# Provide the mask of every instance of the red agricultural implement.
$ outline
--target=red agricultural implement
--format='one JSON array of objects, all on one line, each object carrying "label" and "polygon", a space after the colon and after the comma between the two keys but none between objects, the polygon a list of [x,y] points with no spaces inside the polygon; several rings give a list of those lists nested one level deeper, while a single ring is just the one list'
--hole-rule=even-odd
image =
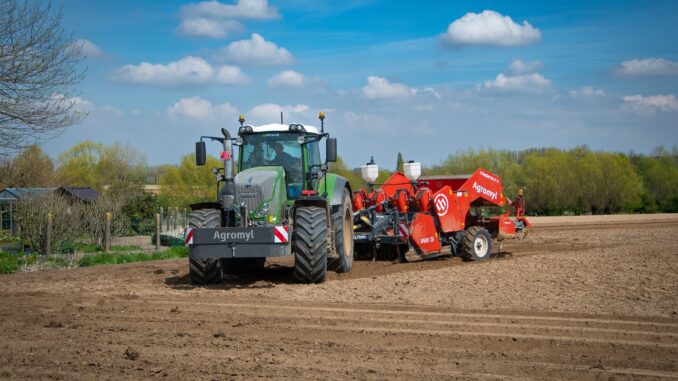
[{"label": "red agricultural implement", "polygon": [[[363,189],[353,193],[355,255],[357,259],[382,259],[406,261],[452,255],[475,261],[486,260],[492,255],[492,241],[514,238],[525,238],[530,224],[523,215],[524,203],[522,193],[514,203],[505,198],[499,177],[481,168],[469,176],[432,176],[420,178],[421,167],[419,163],[405,163],[404,173],[396,172],[376,190],[372,184],[370,194]],[[375,182],[377,170],[373,162],[363,167],[363,176],[369,184]],[[485,209],[497,211],[506,206],[507,212],[489,217],[482,216]]]}]

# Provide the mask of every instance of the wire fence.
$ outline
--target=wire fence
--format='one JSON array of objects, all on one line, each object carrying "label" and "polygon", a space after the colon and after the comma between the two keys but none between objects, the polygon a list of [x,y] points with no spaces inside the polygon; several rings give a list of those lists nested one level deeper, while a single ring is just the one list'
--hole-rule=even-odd
[{"label": "wire fence", "polygon": [[[27,251],[45,255],[60,253],[70,253],[81,250],[101,251],[105,252],[114,251],[151,251],[167,247],[180,246],[184,245],[184,236],[188,223],[189,210],[184,208],[159,208],[153,216],[131,218],[123,216],[113,216],[111,212],[106,213],[100,218],[95,218],[96,228],[89,224],[90,231],[86,234],[77,234],[63,238],[59,232],[65,228],[55,225],[62,220],[59,215],[49,213],[31,223],[36,224],[41,237],[38,245],[29,245],[28,231],[36,231],[35,226],[30,229],[22,228],[17,216],[16,209],[6,205],[0,211],[0,232],[5,238],[0,243],[0,251],[23,252]],[[82,223],[74,220],[73,225]],[[96,233],[90,233],[93,229]]]},{"label": "wire fence", "polygon": [[179,246],[184,244],[184,236],[188,223],[188,218],[189,212],[187,209],[171,208],[159,208],[154,218],[130,218],[125,233],[120,233],[112,237],[112,245],[117,246],[129,246],[133,245],[142,246],[158,246],[156,243],[156,236],[160,236],[160,241],[159,246]]}]

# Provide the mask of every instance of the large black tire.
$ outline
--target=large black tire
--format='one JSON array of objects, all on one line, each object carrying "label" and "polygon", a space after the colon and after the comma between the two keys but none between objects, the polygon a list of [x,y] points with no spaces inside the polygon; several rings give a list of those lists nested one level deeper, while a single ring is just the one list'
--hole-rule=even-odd
[{"label": "large black tire", "polygon": [[[219,283],[222,279],[222,268],[221,261],[217,259],[194,259],[189,257],[189,276],[192,283],[198,285],[203,285]],[[189,219],[189,226],[192,228],[216,228],[221,226],[221,215],[219,210],[211,209],[192,210]]]},{"label": "large black tire", "polygon": [[320,283],[325,281],[327,270],[328,239],[327,214],[325,208],[309,206],[297,208],[294,223],[294,242],[295,260],[294,275],[296,280],[302,283]]},{"label": "large black tire", "polygon": [[351,271],[353,262],[354,254],[353,229],[353,215],[350,194],[347,189],[344,189],[343,202],[332,215],[332,225],[334,245],[338,257],[334,258],[329,258],[328,263],[328,267],[338,273],[346,273]]},{"label": "large black tire", "polygon": [[461,244],[460,254],[464,259],[476,261],[481,261],[489,259],[492,254],[492,238],[489,232],[485,228],[478,226],[473,226],[465,231]]}]

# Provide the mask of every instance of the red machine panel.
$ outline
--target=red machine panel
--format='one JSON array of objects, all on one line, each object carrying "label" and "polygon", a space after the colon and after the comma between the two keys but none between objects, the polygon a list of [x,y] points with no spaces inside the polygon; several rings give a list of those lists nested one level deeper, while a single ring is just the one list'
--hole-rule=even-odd
[{"label": "red machine panel", "polygon": [[393,174],[381,187],[385,194],[386,198],[390,198],[394,196],[399,189],[405,189],[410,195],[414,195],[414,188],[411,182],[404,175],[399,172],[394,172]]},{"label": "red machine panel", "polygon": [[417,213],[413,219],[409,229],[410,231],[410,239],[414,246],[419,250],[421,254],[439,253],[442,249],[434,221],[433,216],[421,213]]},{"label": "red machine panel", "polygon": [[429,183],[429,188],[434,192],[439,192],[443,187],[448,187],[453,191],[467,191],[472,202],[478,200],[477,204],[489,206],[503,206],[505,203],[502,187],[499,177],[481,167],[471,175],[433,176],[420,178],[420,181],[425,181]]},{"label": "red machine panel", "polygon": [[420,188],[418,192],[417,193],[416,197],[418,205],[420,211],[425,212],[430,210],[431,194],[432,194],[429,188]]},{"label": "red machine panel", "polygon": [[394,199],[395,205],[400,213],[406,213],[408,210],[408,195],[404,189],[401,189],[396,192]]},{"label": "red machine panel", "polygon": [[511,236],[515,235],[516,231],[516,226],[514,222],[509,218],[508,214],[506,214],[496,217],[498,220],[498,226],[499,234],[505,236]]},{"label": "red machine panel", "polygon": [[375,190],[369,194],[370,200],[370,205],[378,205],[380,206],[375,207],[377,212],[383,212],[384,208],[383,205],[379,205],[380,203],[381,203],[386,200],[386,196],[384,191],[380,188]]},{"label": "red machine panel", "polygon": [[503,206],[505,203],[501,182],[499,177],[480,167],[458,190],[467,191],[474,205],[499,206]]},{"label": "red machine panel", "polygon": [[355,191],[353,195],[353,200],[352,204],[354,213],[355,212],[365,208],[365,203],[367,200],[367,198],[364,191]]},{"label": "red machine panel", "polygon": [[452,232],[464,229],[466,215],[470,207],[470,200],[467,192],[459,191],[452,191],[449,186],[445,186],[433,195],[433,202],[435,210],[443,232]]},{"label": "red machine panel", "polygon": [[460,188],[472,175],[438,175],[436,176],[423,176],[418,179],[418,181],[424,182],[428,183],[427,187],[434,193],[446,186],[450,187],[452,190],[456,190]]}]

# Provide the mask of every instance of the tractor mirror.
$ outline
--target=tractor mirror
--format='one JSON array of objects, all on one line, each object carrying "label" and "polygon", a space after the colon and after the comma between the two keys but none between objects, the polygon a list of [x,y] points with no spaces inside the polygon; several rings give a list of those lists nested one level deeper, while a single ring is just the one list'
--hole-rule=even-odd
[{"label": "tractor mirror", "polygon": [[195,152],[196,164],[197,166],[201,166],[205,165],[206,161],[206,147],[205,142],[201,141],[200,142],[196,142],[196,148]]},{"label": "tractor mirror", "polygon": [[337,160],[337,142],[336,138],[328,138],[326,141],[326,156],[327,162],[336,162]]}]

